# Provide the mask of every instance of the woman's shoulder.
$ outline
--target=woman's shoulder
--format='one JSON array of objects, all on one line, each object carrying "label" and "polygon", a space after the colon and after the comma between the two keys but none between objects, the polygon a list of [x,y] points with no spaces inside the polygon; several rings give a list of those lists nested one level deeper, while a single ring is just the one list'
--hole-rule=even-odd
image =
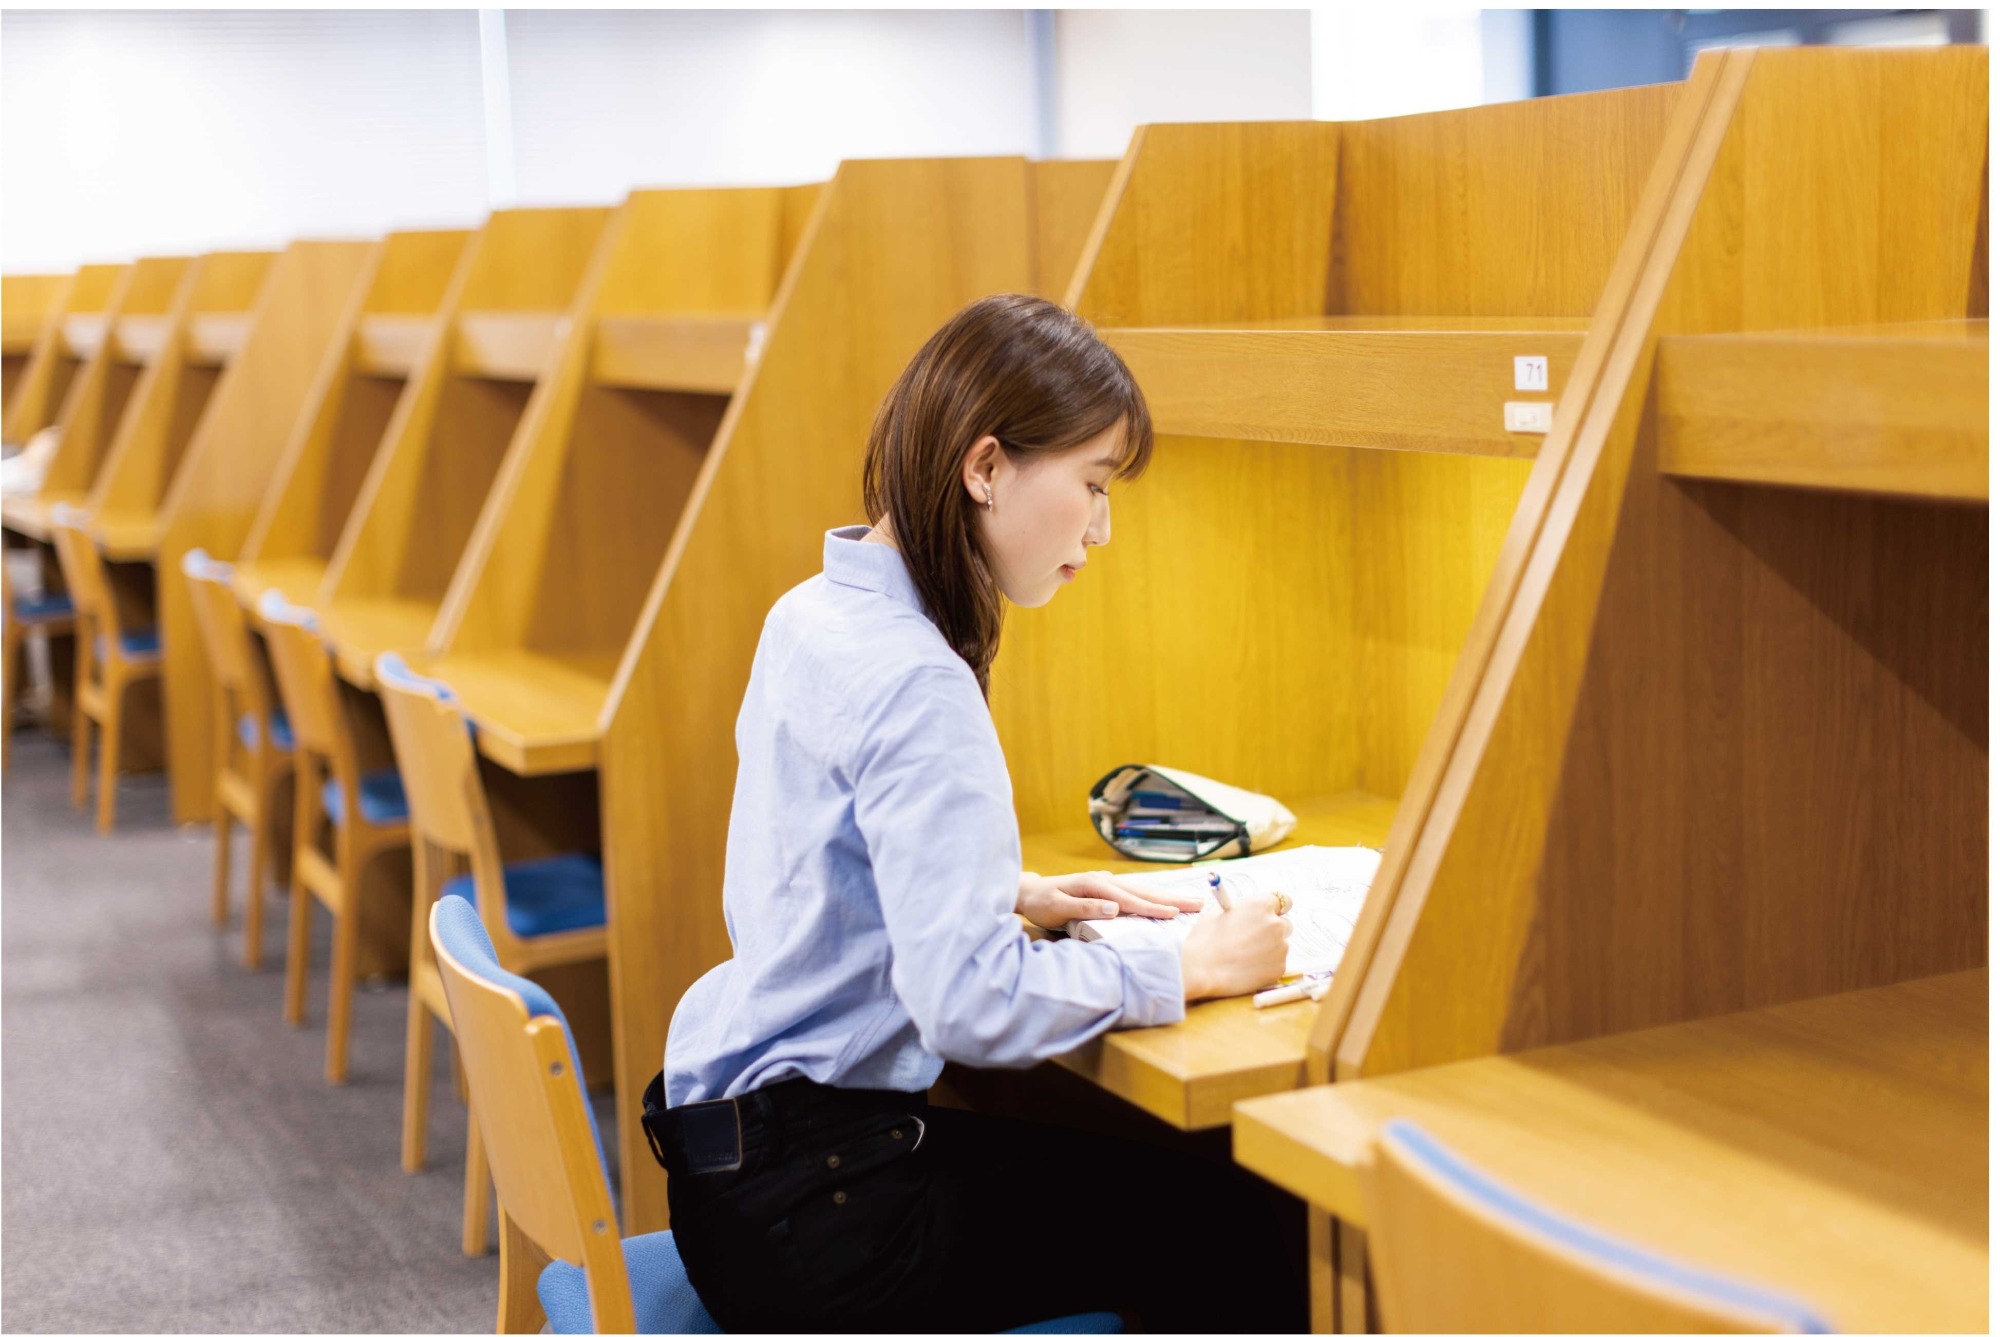
[{"label": "woman's shoulder", "polygon": [[961,675],[976,694],[977,686],[971,671],[924,614],[894,598],[840,584],[817,574],[780,597],[767,617],[760,652],[844,694],[851,701],[876,698],[918,676]]}]

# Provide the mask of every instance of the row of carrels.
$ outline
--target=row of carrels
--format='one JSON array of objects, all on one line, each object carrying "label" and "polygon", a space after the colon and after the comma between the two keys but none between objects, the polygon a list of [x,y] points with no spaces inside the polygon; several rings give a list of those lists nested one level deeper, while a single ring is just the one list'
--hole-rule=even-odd
[{"label": "row of carrels", "polygon": [[[162,578],[194,546],[231,561],[245,603],[272,586],[316,611],[345,680],[365,691],[376,653],[395,649],[455,689],[474,725],[506,845],[561,825],[602,843],[610,902],[610,1027],[627,1229],[664,1225],[665,1195],[635,1115],[680,992],[729,951],[719,897],[734,760],[732,723],[766,609],[818,566],[822,531],[860,519],[860,461],[874,405],[920,341],[967,300],[1008,289],[1058,296],[1095,323],[1138,373],[1162,437],[1149,475],[1115,496],[1117,542],[1048,610],[1011,618],[991,692],[1031,869],[1118,868],[1085,820],[1089,783],[1117,762],[1158,760],[1281,796],[1302,818],[1294,840],[1386,848],[1366,913],[1324,1003],[1254,1012],[1246,999],[1199,1005],[1183,1025],[1109,1035],[1062,1065],[1182,1131],[1226,1127],[1238,1100],[1982,966],[1986,931],[1986,64],[1984,52],[1738,52],[1705,56],[1688,82],[1369,122],[1147,126],[1119,164],[982,159],[847,162],[825,187],[638,191],[616,209],[507,209],[476,230],[86,268],[67,280],[8,280],[6,437],[61,432],[41,495],[6,499],[10,542],[43,541],[53,500],[83,505],[103,554],[156,609],[165,644],[165,741],[178,819],[207,814],[210,692],[181,582]],[[1316,1320],[1358,1322],[1360,1228],[1314,1217]],[[1823,1301],[1836,1321],[1873,1321],[1860,1283]]]}]

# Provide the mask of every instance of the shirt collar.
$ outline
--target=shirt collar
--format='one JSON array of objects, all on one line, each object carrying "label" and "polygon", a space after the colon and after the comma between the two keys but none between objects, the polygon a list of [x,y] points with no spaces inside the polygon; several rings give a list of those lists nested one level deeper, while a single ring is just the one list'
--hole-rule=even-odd
[{"label": "shirt collar", "polygon": [[823,570],[828,579],[839,584],[888,596],[929,617],[921,598],[912,580],[899,550],[889,545],[861,541],[869,531],[868,525],[854,525],[827,531],[824,545]]}]

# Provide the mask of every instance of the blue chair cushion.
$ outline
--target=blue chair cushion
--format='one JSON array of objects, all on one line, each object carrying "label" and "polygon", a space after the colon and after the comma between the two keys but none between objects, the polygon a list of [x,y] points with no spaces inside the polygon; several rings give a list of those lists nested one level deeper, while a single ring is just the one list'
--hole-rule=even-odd
[{"label": "blue chair cushion", "polygon": [[[567,853],[508,865],[504,868],[506,921],[511,931],[523,938],[605,925],[607,919],[602,861],[594,855]],[[470,873],[448,882],[444,891],[471,899],[474,895]]]},{"label": "blue chair cushion", "polygon": [[[273,712],[271,716],[271,731],[273,744],[279,751],[290,752],[294,746],[294,739],[287,717],[281,712]],[[257,745],[259,731],[256,716],[246,713],[238,719],[237,735],[246,749],[254,750]]]},{"label": "blue chair cushion", "polygon": [[[358,805],[364,822],[373,826],[390,826],[409,821],[409,807],[399,773],[392,767],[364,773],[360,779]],[[338,825],[344,820],[344,807],[338,777],[328,777],[322,788],[322,802],[329,819]]]},{"label": "blue chair cushion", "polygon": [[[121,634],[120,644],[124,656],[128,658],[145,658],[157,656],[161,650],[161,639],[157,629],[144,629],[135,631],[127,631]],[[99,636],[96,643],[96,651],[100,658],[107,656],[108,648],[104,637]]]},{"label": "blue chair cushion", "polygon": [[[686,1275],[670,1230],[626,1238],[622,1242],[632,1293],[637,1332],[647,1333],[715,1334],[723,1331],[701,1303]],[[553,1261],[543,1270],[538,1281],[538,1293],[553,1334],[584,1334],[596,1332],[591,1316],[584,1272],[570,1263]]]},{"label": "blue chair cushion", "polygon": [[69,596],[61,594],[46,594],[38,596],[26,597],[15,600],[13,616],[23,623],[50,620],[74,614],[74,604]]},{"label": "blue chair cushion", "polygon": [[[715,1334],[723,1331],[703,1305],[686,1275],[670,1230],[626,1238],[622,1242],[632,1294],[636,1330],[641,1333]],[[584,1270],[563,1261],[553,1261],[543,1271],[538,1280],[538,1295],[553,1334],[594,1333]],[[1011,1330],[1023,1334],[1115,1334],[1125,1332],[1122,1320],[1115,1313],[1095,1312],[1044,1321]]]}]

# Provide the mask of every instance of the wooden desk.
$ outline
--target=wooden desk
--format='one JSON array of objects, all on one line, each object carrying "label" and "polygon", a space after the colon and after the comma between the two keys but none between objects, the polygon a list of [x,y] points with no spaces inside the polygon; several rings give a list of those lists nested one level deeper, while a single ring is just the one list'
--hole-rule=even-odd
[{"label": "wooden desk", "polygon": [[337,670],[346,681],[361,689],[373,688],[373,662],[378,654],[391,651],[412,655],[420,653],[437,612],[436,604],[416,598],[382,596],[336,598],[318,615],[322,634],[333,648]]},{"label": "wooden desk", "polygon": [[106,558],[113,561],[131,561],[150,560],[158,551],[160,540],[160,520],[157,514],[146,512],[107,512],[94,515],[89,529]]},{"label": "wooden desk", "polygon": [[480,751],[515,774],[530,776],[589,769],[596,766],[601,717],[617,665],[616,656],[558,655],[519,650],[450,654],[425,665],[424,672],[449,684],[475,725]]},{"label": "wooden desk", "polygon": [[[1195,1004],[1181,1024],[1112,1032],[1055,1061],[1183,1131],[1225,1126],[1235,1101],[1297,1088],[1304,1080],[1307,1045],[1316,1010],[1309,1002],[1257,1011],[1246,996]],[[1292,804],[1300,824],[1292,837],[1275,850],[1309,844],[1381,846],[1395,811],[1391,801],[1358,791]],[[1159,871],[1170,866],[1117,859],[1098,835],[1080,820],[1073,830],[1023,839],[1023,867],[1045,875],[1094,870],[1124,873]]]},{"label": "wooden desk", "polygon": [[50,542],[51,515],[57,505],[65,502],[82,505],[83,494],[77,493],[55,496],[44,493],[10,494],[0,497],[0,524],[16,533],[40,542]]},{"label": "wooden desk", "polygon": [[324,577],[327,563],[324,559],[312,557],[291,557],[237,562],[233,569],[232,586],[240,602],[253,611],[266,591],[275,590],[289,603],[301,606],[312,605]]},{"label": "wooden desk", "polygon": [[1390,1118],[1411,1118],[1469,1161],[1554,1210],[1681,1261],[1793,1293],[1845,1331],[1984,1331],[1987,1325],[1987,971],[1980,969],[1502,1057],[1485,1058],[1247,1101],[1235,1110],[1235,1154],[1240,1163],[1351,1224],[1366,1225],[1359,1188],[1376,1131]]}]

